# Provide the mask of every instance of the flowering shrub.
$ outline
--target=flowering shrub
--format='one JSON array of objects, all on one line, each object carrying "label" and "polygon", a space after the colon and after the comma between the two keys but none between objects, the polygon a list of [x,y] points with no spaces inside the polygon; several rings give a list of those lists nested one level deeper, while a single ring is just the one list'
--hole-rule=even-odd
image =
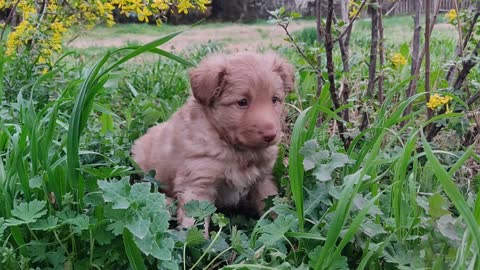
[{"label": "flowering shrub", "polygon": [[447,19],[450,24],[452,22],[457,18],[458,14],[457,16],[457,11],[455,9],[451,9],[448,13],[445,14],[445,18]]},{"label": "flowering shrub", "polygon": [[[6,42],[5,54],[14,58],[16,54],[27,52],[33,59],[35,63],[42,64],[47,63],[53,54],[62,50],[62,40],[69,29],[90,28],[99,23],[103,22],[110,27],[114,24],[113,12],[116,6],[120,9],[120,14],[136,15],[139,21],[149,22],[149,16],[154,16],[157,24],[161,23],[162,14],[171,9],[176,9],[178,13],[186,13],[193,8],[204,12],[211,0],[152,0],[148,1],[132,0],[90,0],[86,1],[76,0],[62,1],[54,0],[50,1],[30,0],[0,0],[0,10],[7,10],[14,11],[23,18],[20,23],[11,30]],[[3,34],[7,24],[0,25]]]},{"label": "flowering shrub", "polygon": [[452,100],[452,97],[450,96],[442,96],[438,94],[435,94],[431,96],[430,99],[426,104],[428,108],[433,110],[443,105],[446,105],[446,113],[451,113],[452,111],[449,107],[448,103]]},{"label": "flowering shrub", "polygon": [[406,58],[400,53],[396,53],[391,57],[391,61],[393,65],[396,68],[405,65],[407,62]]}]

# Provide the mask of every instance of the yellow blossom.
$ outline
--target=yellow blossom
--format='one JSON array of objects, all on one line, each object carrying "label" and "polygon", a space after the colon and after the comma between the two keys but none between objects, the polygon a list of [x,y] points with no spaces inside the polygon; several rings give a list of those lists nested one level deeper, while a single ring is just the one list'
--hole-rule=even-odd
[{"label": "yellow blossom", "polygon": [[452,99],[452,97],[450,96],[442,96],[438,94],[435,94],[429,98],[431,99],[426,103],[427,107],[433,110],[443,105],[447,104],[447,110],[449,110],[448,104]]},{"label": "yellow blossom", "polygon": [[169,3],[167,1],[163,0],[154,0],[152,5],[151,6],[152,8],[156,8],[161,10],[165,10],[169,9],[169,5],[168,5]]},{"label": "yellow blossom", "polygon": [[445,14],[445,18],[449,19],[448,20],[448,22],[451,22],[457,18],[457,13],[455,9],[451,9],[448,13]]},{"label": "yellow blossom", "polygon": [[351,18],[352,18],[358,15],[359,10],[359,6],[354,0],[350,0],[348,4],[349,16]]},{"label": "yellow blossom", "polygon": [[178,9],[178,13],[183,13],[188,14],[188,10],[195,7],[190,3],[190,1],[188,0],[179,0],[177,7]]},{"label": "yellow blossom", "polygon": [[[17,53],[28,53],[31,59],[36,59],[37,64],[48,63],[56,52],[61,52],[63,48],[62,40],[70,28],[75,27],[74,31],[91,28],[101,22],[111,27],[115,22],[113,13],[115,8],[119,8],[121,14],[136,15],[139,21],[148,22],[153,13],[160,11],[164,12],[172,8],[176,8],[178,12],[187,14],[190,9],[197,9],[204,12],[212,0],[93,0],[68,0],[68,7],[63,5],[63,1],[53,0],[47,1],[46,11],[40,16],[39,12],[38,1],[30,0],[0,0],[0,10],[3,11],[12,7],[15,2],[17,13],[21,19],[19,24],[7,33],[5,54],[15,57]],[[160,15],[155,17],[158,26],[162,23]],[[0,23],[0,30],[5,25]]]},{"label": "yellow blossom", "polygon": [[401,54],[400,53],[396,53],[392,56],[391,61],[393,63],[394,67],[397,67],[405,65],[407,62],[406,58]]}]

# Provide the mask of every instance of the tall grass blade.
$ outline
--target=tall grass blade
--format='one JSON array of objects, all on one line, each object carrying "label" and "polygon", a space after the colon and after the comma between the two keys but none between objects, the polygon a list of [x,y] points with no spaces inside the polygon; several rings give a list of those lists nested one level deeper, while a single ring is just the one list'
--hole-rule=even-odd
[{"label": "tall grass blade", "polygon": [[468,228],[472,236],[476,246],[477,252],[480,252],[480,229],[474,215],[471,210],[467,203],[449,174],[442,166],[439,161],[433,153],[432,150],[423,133],[422,134],[422,138],[423,146],[425,150],[427,158],[431,163],[434,169],[433,171],[441,185],[443,189],[452,202],[453,204],[465,221]]}]

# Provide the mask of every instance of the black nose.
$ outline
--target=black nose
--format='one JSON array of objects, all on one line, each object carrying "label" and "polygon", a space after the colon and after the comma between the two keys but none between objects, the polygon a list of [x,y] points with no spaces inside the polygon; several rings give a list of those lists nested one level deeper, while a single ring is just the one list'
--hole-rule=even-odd
[{"label": "black nose", "polygon": [[266,142],[270,142],[274,140],[276,136],[275,134],[273,135],[267,135],[263,136],[263,137]]}]

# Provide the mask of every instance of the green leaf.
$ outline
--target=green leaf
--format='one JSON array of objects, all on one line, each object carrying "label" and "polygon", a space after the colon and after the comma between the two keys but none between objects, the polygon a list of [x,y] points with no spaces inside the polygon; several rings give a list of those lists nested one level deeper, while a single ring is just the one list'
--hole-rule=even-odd
[{"label": "green leaf", "polygon": [[205,243],[206,241],[205,236],[204,238],[203,234],[198,228],[194,227],[190,229],[189,229],[187,234],[186,243],[187,246],[199,246]]},{"label": "green leaf", "polygon": [[6,220],[7,225],[10,226],[25,224],[36,222],[40,218],[48,212],[44,209],[46,205],[46,201],[33,200],[33,201],[26,203],[20,203],[19,205],[15,206],[11,213],[14,218],[10,218]]},{"label": "green leaf", "polygon": [[145,264],[144,266],[144,261],[138,249],[133,240],[133,237],[131,233],[126,229],[123,232],[123,239],[125,251],[127,255],[127,257],[133,269],[138,270],[142,270],[146,269]]},{"label": "green leaf", "polygon": [[[439,230],[441,234],[451,240],[459,242],[461,241],[461,236],[463,233],[465,228],[462,228],[456,225],[456,220],[450,215],[443,215],[438,220],[437,219],[435,224],[437,229]],[[461,232],[458,231],[457,228],[461,229]]]},{"label": "green leaf", "polygon": [[170,260],[172,257],[172,253],[174,246],[174,241],[170,238],[164,238],[162,234],[153,235],[150,230],[143,239],[135,238],[135,242],[139,249],[146,255],[151,255],[156,258],[160,260]]},{"label": "green leaf", "polygon": [[224,214],[220,213],[214,213],[212,217],[212,221],[213,223],[219,225],[217,226],[223,227],[229,224],[230,221],[229,220]]},{"label": "green leaf", "polygon": [[113,204],[112,207],[114,209],[126,209],[130,206],[130,202],[127,198],[131,188],[127,180],[125,178],[120,181],[110,181],[112,182],[104,181],[98,181],[98,185],[101,190],[103,190],[103,197],[106,202],[110,202]]},{"label": "green leaf", "polygon": [[304,157],[303,164],[306,171],[313,169],[316,165],[321,163],[326,160],[330,157],[329,151],[325,150],[319,151],[319,146],[316,140],[308,140],[310,141],[306,141],[302,148],[301,147],[300,152]]},{"label": "green leaf", "polygon": [[42,180],[41,176],[38,175],[34,177],[29,180],[29,187],[33,189],[35,188],[39,188],[41,187],[43,183],[42,184]]},{"label": "green leaf", "polygon": [[87,230],[88,230],[89,227],[90,217],[84,214],[79,214],[81,215],[78,215],[74,218],[67,221],[67,223],[71,224],[73,227],[73,232],[77,234],[81,234],[82,231]]},{"label": "green leaf", "polygon": [[48,216],[48,218],[46,219],[38,220],[36,223],[32,224],[31,229],[34,230],[43,230],[45,231],[53,229],[57,227],[58,222],[58,218],[54,216]]},{"label": "green leaf", "polygon": [[138,238],[143,239],[146,235],[150,226],[150,220],[148,219],[143,218],[140,214],[136,213],[134,214],[129,216],[126,221],[125,224],[126,228],[128,228],[133,235]]},{"label": "green leaf", "polygon": [[100,119],[102,125],[101,132],[102,134],[106,134],[108,132],[112,132],[114,129],[113,119],[112,115],[106,113],[102,113]]},{"label": "green leaf", "polygon": [[277,243],[285,238],[285,233],[292,229],[297,223],[296,219],[292,216],[278,216],[273,223],[264,226],[260,229],[261,235],[258,240],[260,242],[268,246],[273,246],[277,244]]},{"label": "green leaf", "polygon": [[363,233],[365,233],[368,237],[372,238],[381,234],[383,234],[387,233],[381,225],[370,221],[369,221],[362,223],[361,226]]},{"label": "green leaf", "polygon": [[194,201],[190,201],[184,205],[184,208],[187,216],[201,220],[208,216],[212,214],[216,211],[216,207],[214,205],[207,201],[200,201],[192,200]]},{"label": "green leaf", "polygon": [[7,225],[5,222],[5,219],[1,217],[0,218],[0,239],[4,238],[3,237],[3,234],[8,226]]},{"label": "green leaf", "polygon": [[432,217],[436,219],[436,218],[440,218],[441,216],[450,214],[451,213],[447,210],[448,208],[448,204],[446,200],[440,194],[436,193],[431,196],[430,195],[429,201],[428,214]]}]

